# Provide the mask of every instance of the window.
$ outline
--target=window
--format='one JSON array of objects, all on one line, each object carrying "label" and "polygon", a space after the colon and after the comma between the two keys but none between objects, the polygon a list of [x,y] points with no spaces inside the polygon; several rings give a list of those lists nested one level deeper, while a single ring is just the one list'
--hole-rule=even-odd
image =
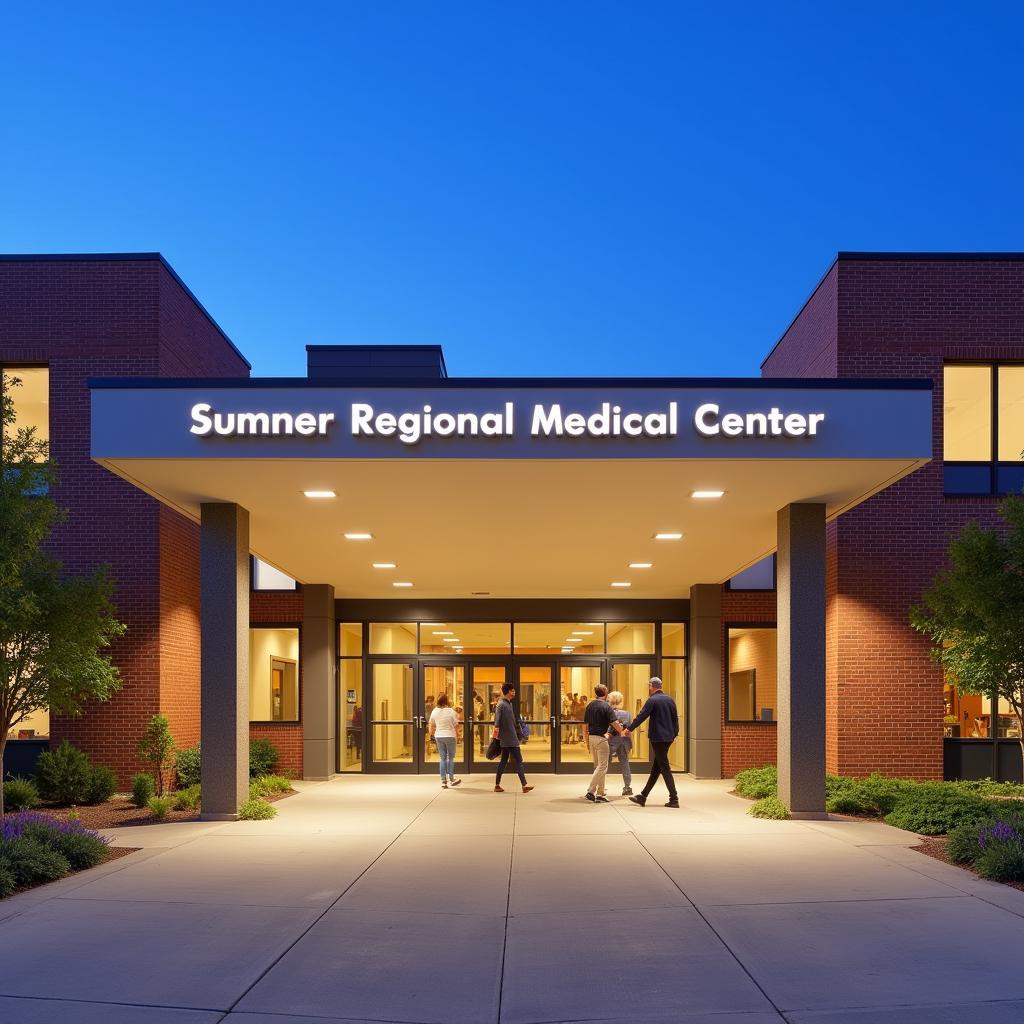
[{"label": "window", "polygon": [[566,655],[579,654],[588,655],[605,653],[605,623],[599,622],[516,623],[514,628],[515,654],[555,654]]},{"label": "window", "polygon": [[2,373],[5,392],[13,401],[15,416],[15,429],[35,427],[38,440],[49,441],[50,433],[49,398],[49,372],[47,367],[2,367]]},{"label": "window", "polygon": [[490,623],[442,622],[421,622],[420,627],[420,654],[485,654],[508,655],[511,644],[511,624],[507,622]]},{"label": "window", "polygon": [[775,722],[777,712],[777,632],[775,626],[730,626],[727,631],[726,684],[726,706],[727,720],[731,722]]},{"label": "window", "polygon": [[299,629],[295,627],[252,627],[249,632],[250,681],[250,722],[297,722],[299,718]]},{"label": "window", "polygon": [[946,493],[982,495],[1018,492],[1024,487],[1024,366],[987,364],[949,364],[944,367],[943,430],[944,488]]},{"label": "window", "polygon": [[727,590],[763,590],[768,591],[776,589],[776,555],[770,555],[737,574],[727,582]]},{"label": "window", "polygon": [[296,581],[271,565],[253,556],[252,561],[252,589],[260,591],[296,591]]},{"label": "window", "polygon": [[364,714],[362,705],[363,671],[363,623],[339,623],[339,665],[338,678],[339,694],[337,703],[339,724],[337,754],[339,772],[360,772],[363,766]]},{"label": "window", "polygon": [[655,627],[653,623],[607,623],[607,650],[609,654],[655,654]]},{"label": "window", "polygon": [[369,627],[369,653],[376,655],[401,654],[417,654],[417,623],[411,623],[371,623]]}]

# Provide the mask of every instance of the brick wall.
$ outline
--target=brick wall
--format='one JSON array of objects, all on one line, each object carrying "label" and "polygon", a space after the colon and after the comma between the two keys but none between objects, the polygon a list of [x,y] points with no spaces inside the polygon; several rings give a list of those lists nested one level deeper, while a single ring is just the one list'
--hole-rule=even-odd
[{"label": "brick wall", "polygon": [[[934,458],[929,465],[841,517],[828,531],[827,626],[827,763],[830,770],[859,776],[874,771],[933,779],[942,776],[942,674],[929,655],[929,643],[908,626],[908,612],[944,563],[949,541],[967,521],[996,524],[995,498],[945,498],[942,483],[942,363],[959,359],[1024,359],[1024,262],[1009,260],[840,258],[831,273],[836,273],[836,374],[841,377],[931,378],[935,386],[933,410]],[[806,309],[763,365],[765,376],[792,376],[809,350],[803,336],[821,331],[818,323],[799,324]]]},{"label": "brick wall", "polygon": [[196,527],[91,461],[89,454],[90,422],[88,378],[100,376],[153,376],[180,371],[191,353],[207,374],[245,375],[248,367],[158,259],[53,259],[0,260],[0,364],[36,364],[49,366],[51,451],[60,473],[53,497],[69,511],[68,521],[54,532],[50,547],[69,573],[89,573],[99,564],[108,564],[115,582],[115,604],[128,629],[109,651],[121,674],[122,688],[110,702],[91,705],[81,717],[52,716],[50,741],[58,743],[65,738],[117,770],[122,787],[139,768],[134,744],[152,713],[167,711],[179,744],[198,737],[197,666],[198,552]]},{"label": "brick wall", "polygon": [[[250,725],[250,739],[263,738],[270,740],[281,754],[276,770],[300,779],[303,774],[303,731],[301,721],[297,723],[263,723]],[[303,618],[303,594],[299,592],[252,592],[250,599],[250,622],[254,625],[301,625]],[[299,669],[300,707],[304,675],[303,661],[300,655]]]},{"label": "brick wall", "polygon": [[763,376],[790,378],[831,378],[837,375],[837,299],[839,272],[838,265],[834,263],[761,366]]}]

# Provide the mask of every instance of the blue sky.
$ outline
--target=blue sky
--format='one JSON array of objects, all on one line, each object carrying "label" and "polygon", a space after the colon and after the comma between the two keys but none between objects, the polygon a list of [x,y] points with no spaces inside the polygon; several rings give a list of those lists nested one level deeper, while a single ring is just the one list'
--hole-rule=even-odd
[{"label": "blue sky", "polygon": [[1023,249],[1020,40],[1024,19],[1012,5],[964,4],[413,3],[378,2],[325,4],[20,4],[7,7],[0,36],[0,249],[12,252],[160,250],[250,359],[257,374],[303,374],[306,343],[441,343],[452,375],[751,375],[839,249]]}]

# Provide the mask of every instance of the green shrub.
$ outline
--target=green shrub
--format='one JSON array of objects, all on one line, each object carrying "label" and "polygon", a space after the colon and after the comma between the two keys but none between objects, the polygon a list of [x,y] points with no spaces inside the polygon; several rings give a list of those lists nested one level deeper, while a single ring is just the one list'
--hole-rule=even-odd
[{"label": "green shrub", "polygon": [[1006,822],[999,821],[985,826],[979,830],[977,842],[979,851],[974,861],[975,870],[983,877],[999,882],[1024,882],[1024,834],[1012,825]]},{"label": "green shrub", "polygon": [[898,803],[915,792],[920,784],[912,780],[886,777],[877,773],[873,773],[866,778],[855,780],[856,790],[862,799],[876,808],[878,814],[884,816],[893,811]]},{"label": "green shrub", "polygon": [[276,816],[277,812],[276,808],[262,799],[256,798],[251,798],[239,807],[238,814],[239,820],[263,820],[272,818]]},{"label": "green shrub", "polygon": [[956,826],[949,831],[946,846],[948,856],[955,864],[973,864],[981,850],[978,844],[979,833],[981,826],[974,822],[966,822]]},{"label": "green shrub", "polygon": [[272,794],[285,793],[291,791],[291,780],[281,775],[264,775],[256,778],[250,783],[250,797],[262,797]]},{"label": "green shrub", "polygon": [[775,794],[756,801],[748,810],[749,815],[758,818],[785,820],[790,818],[790,813],[782,801]]},{"label": "green shrub", "polygon": [[50,849],[55,851],[66,859],[73,870],[81,870],[95,866],[103,861],[109,845],[96,834],[84,830],[78,831],[61,830],[44,824],[28,825],[24,830],[23,835]]},{"label": "green shrub", "polygon": [[157,714],[152,716],[142,736],[138,742],[138,754],[141,759],[151,764],[157,794],[162,796],[164,792],[165,771],[175,760],[175,744],[170,732],[168,719],[165,715]]},{"label": "green shrub", "polygon": [[174,798],[170,796],[154,796],[149,799],[147,806],[155,819],[163,819],[174,806]]},{"label": "green shrub", "polygon": [[59,805],[81,804],[86,802],[92,777],[92,768],[89,757],[66,740],[54,751],[46,751],[39,756],[36,767],[35,783],[38,791],[43,800]]},{"label": "green shrub", "polygon": [[117,792],[117,775],[110,767],[103,765],[92,766],[88,789],[84,803],[92,805],[107,802]]},{"label": "green shrub", "polygon": [[199,784],[196,784],[180,790],[173,794],[174,806],[176,810],[184,810],[193,811],[199,809],[201,802],[201,788]]},{"label": "green shrub", "polygon": [[152,776],[147,773],[140,773],[133,776],[132,783],[132,801],[136,807],[141,809],[148,806],[150,799],[155,795],[155,783]]},{"label": "green shrub", "polygon": [[826,810],[830,813],[854,815],[872,815],[877,816],[878,811],[876,806],[854,787],[838,790],[833,796],[826,797]]},{"label": "green shrub", "polygon": [[992,819],[992,803],[971,793],[940,783],[922,783],[905,792],[885,818],[888,824],[924,835],[945,835],[961,823],[982,823]]},{"label": "green shrub", "polygon": [[11,895],[17,887],[17,883],[15,877],[7,868],[0,864],[0,899],[3,899]]},{"label": "green shrub", "polygon": [[250,741],[249,766],[249,773],[251,778],[268,775],[272,772],[279,758],[279,751],[268,739],[258,738]]},{"label": "green shrub", "polygon": [[72,869],[68,859],[58,852],[35,839],[25,835],[5,841],[0,847],[0,870],[4,870],[13,876],[18,886],[29,886],[53,881],[65,875]]},{"label": "green shrub", "polygon": [[776,795],[778,781],[776,765],[767,765],[757,768],[747,769],[737,773],[735,777],[735,790],[738,795],[751,799],[757,800]]},{"label": "green shrub", "polygon": [[18,777],[14,777],[3,784],[4,803],[5,811],[10,812],[15,812],[23,810],[30,810],[38,807],[41,801],[37,788],[32,781]]},{"label": "green shrub", "polygon": [[176,753],[175,766],[177,777],[177,784],[180,789],[188,789],[201,783],[201,748],[199,743],[193,746],[181,749]]}]

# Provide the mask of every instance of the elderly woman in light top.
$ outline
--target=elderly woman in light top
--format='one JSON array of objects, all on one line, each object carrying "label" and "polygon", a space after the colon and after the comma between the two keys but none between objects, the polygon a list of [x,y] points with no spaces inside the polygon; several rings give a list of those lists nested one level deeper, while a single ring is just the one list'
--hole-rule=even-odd
[{"label": "elderly woman in light top", "polygon": [[[621,765],[623,780],[623,786],[622,795],[627,796],[632,795],[631,783],[632,779],[630,757],[633,742],[629,736],[622,736],[610,729],[608,734],[610,757],[610,762],[617,758]],[[614,691],[608,694],[607,699],[619,722],[625,727],[629,724],[631,717],[623,707],[624,699],[622,692]]]},{"label": "elderly woman in light top", "polygon": [[438,696],[436,704],[429,717],[429,735],[435,741],[439,756],[439,769],[442,788],[448,788],[449,784],[454,787],[461,783],[461,779],[456,779],[454,775],[454,765],[456,744],[460,725],[456,712],[450,705],[449,697],[445,692]]}]

